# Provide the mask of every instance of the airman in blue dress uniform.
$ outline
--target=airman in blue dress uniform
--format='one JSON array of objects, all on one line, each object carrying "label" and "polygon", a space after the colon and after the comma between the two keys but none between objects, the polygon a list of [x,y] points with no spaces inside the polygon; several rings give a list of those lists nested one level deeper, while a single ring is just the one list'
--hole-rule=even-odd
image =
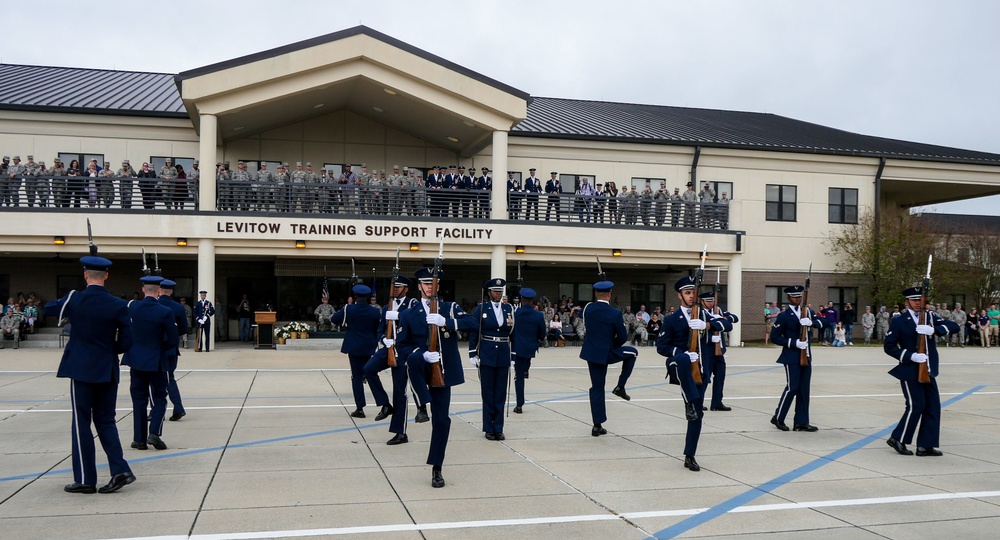
[{"label": "airman in blue dress uniform", "polygon": [[[397,338],[397,351],[401,356],[405,354],[411,385],[421,403],[430,403],[432,432],[428,456],[426,463],[432,466],[432,487],[439,488],[445,485],[441,470],[449,437],[451,421],[449,415],[451,388],[465,382],[462,361],[458,345],[458,331],[469,331],[478,326],[478,321],[453,302],[439,301],[437,313],[429,313],[430,298],[438,293],[433,288],[433,269],[423,267],[415,273],[421,295],[420,303],[400,314],[400,332]],[[430,365],[441,362],[445,387],[432,387],[428,385]],[[427,347],[430,327],[434,327],[438,335],[438,352],[430,352]]]},{"label": "airman in blue dress uniform", "polygon": [[528,378],[531,362],[538,350],[539,342],[544,339],[547,331],[543,314],[536,309],[534,300],[537,294],[533,289],[525,287],[520,289],[520,295],[523,305],[514,312],[514,318],[517,323],[514,329],[512,349],[513,347],[514,360],[516,405],[513,411],[518,414],[522,414],[522,408],[525,402],[525,379]]},{"label": "airman in blue dress uniform", "polygon": [[73,493],[96,493],[97,476],[94,438],[90,427],[92,421],[108,460],[111,478],[108,484],[100,488],[100,493],[110,493],[136,480],[124,457],[115,421],[116,403],[120,371],[118,355],[132,348],[132,333],[127,304],[109,293],[104,286],[112,261],[93,255],[81,258],[87,287],[82,291],[72,291],[66,296],[45,305],[45,314],[60,319],[68,316],[72,322],[70,333],[57,373],[58,377],[71,379],[72,431],[72,462],[74,482],[65,486],[64,490]]},{"label": "airman in blue dress uniform", "polygon": [[[738,316],[716,306],[716,299],[714,291],[706,291],[699,295],[703,311],[715,316],[712,318],[722,318],[723,329],[711,328],[709,332],[703,333],[702,337],[704,380],[706,388],[702,393],[704,397],[707,393],[707,385],[711,382],[712,390],[711,403],[709,407],[711,411],[731,411],[732,409],[723,403],[723,396],[726,373],[726,367],[725,354],[727,350],[726,334],[732,331],[732,325],[739,322]],[[716,354],[716,344],[718,344],[721,354]],[[705,320],[711,320],[706,315]]]},{"label": "airman in blue dress uniform", "polygon": [[514,307],[502,301],[507,281],[501,278],[494,278],[485,282],[482,286],[488,291],[489,299],[477,306],[472,315],[478,323],[470,332],[469,351],[471,364],[478,368],[483,404],[483,430],[487,440],[506,440],[503,432],[504,420],[504,406],[506,401],[511,361],[511,350],[510,339],[515,327]]},{"label": "airman in blue dress uniform", "polygon": [[[129,302],[128,309],[132,323],[133,347],[122,357],[122,365],[130,365],[130,391],[133,407],[133,440],[131,448],[145,450],[150,445],[159,450],[167,449],[166,444],[161,440],[167,401],[168,372],[171,351],[176,351],[178,340],[177,328],[173,312],[158,301],[159,286],[164,278],[157,276],[146,276],[141,279],[144,296],[142,300]],[[147,417],[147,406],[152,400],[152,407]]]},{"label": "airman in blue dress uniform", "polygon": [[210,352],[210,344],[212,335],[211,328],[211,319],[215,314],[215,309],[213,305],[207,298],[207,291],[203,290],[199,291],[200,299],[195,305],[194,310],[194,316],[197,335],[196,340],[199,345],[195,352]]},{"label": "airman in blue dress uniform", "polygon": [[[394,348],[398,332],[399,318],[405,311],[418,303],[418,299],[406,297],[412,280],[400,275],[391,285],[391,299],[383,308],[378,334],[379,341],[382,345],[364,366],[365,377],[373,395],[377,406],[381,406],[381,411],[375,416],[375,421],[380,421],[391,415],[389,431],[395,435],[386,444],[396,445],[408,442],[408,437],[406,433],[407,391],[408,378],[406,368],[406,359],[396,351],[396,366],[391,367],[393,391],[391,404],[377,373],[389,368],[388,363],[388,355],[390,348]],[[391,324],[393,338],[386,337]]]},{"label": "airman in blue dress uniform", "polygon": [[[169,399],[173,406],[173,412],[169,419],[171,421],[176,421],[186,416],[175,375],[175,371],[178,365],[179,355],[179,342],[168,353],[168,383],[167,390]],[[184,336],[189,332],[186,313],[184,307],[172,298],[173,291],[176,286],[176,282],[165,278],[160,284],[160,290],[159,303],[172,311],[177,328],[178,336]]]},{"label": "airman in blue dress uniform", "polygon": [[[886,443],[902,455],[914,454],[905,447],[912,442],[914,431],[917,431],[917,456],[942,456],[939,445],[941,406],[940,397],[936,381],[939,365],[939,356],[934,337],[958,333],[960,327],[954,322],[940,317],[931,311],[927,312],[927,324],[919,325],[919,311],[924,309],[923,300],[925,292],[922,287],[912,287],[903,291],[907,309],[899,316],[892,319],[884,344],[884,352],[900,362],[888,372],[899,380],[905,400],[904,414]],[[918,375],[921,363],[927,363],[931,380],[928,384],[919,382]],[[926,340],[926,353],[917,353],[919,340]]]},{"label": "airman in blue dress uniform", "polygon": [[[817,316],[815,312],[801,306],[804,287],[797,285],[783,289],[789,300],[789,307],[779,314],[772,327],[770,337],[771,342],[783,348],[776,363],[785,364],[786,384],[771,422],[778,430],[789,431],[788,426],[783,422],[791,406],[791,401],[795,399],[795,409],[793,427],[795,431],[815,432],[819,429],[809,423],[809,399],[812,365],[812,357],[810,345],[811,332],[807,332],[807,339],[803,341],[800,333],[803,326],[811,326],[822,330],[826,325],[823,318]],[[807,351],[808,366],[800,366],[800,354],[801,350]]]},{"label": "airman in blue dress uniform", "polygon": [[364,298],[365,300],[346,305],[332,317],[332,324],[338,326],[347,325],[347,331],[340,351],[348,355],[351,372],[352,391],[357,409],[350,414],[353,418],[365,418],[364,408],[366,404],[364,389],[364,367],[375,351],[378,343],[378,332],[382,318],[380,310],[367,302],[367,297],[371,295],[371,289],[363,284],[357,284],[352,288],[356,299]]},{"label": "airman in blue dress uniform", "polygon": [[596,300],[586,305],[582,312],[586,331],[580,355],[581,359],[587,361],[591,384],[589,395],[593,424],[591,435],[595,437],[608,433],[602,425],[606,420],[605,387],[608,365],[621,362],[622,370],[617,384],[612,393],[626,400],[631,400],[625,390],[625,386],[634,368],[638,352],[636,348],[631,346],[624,346],[628,339],[628,333],[621,312],[609,304],[614,283],[606,280],[594,284],[593,288]]}]

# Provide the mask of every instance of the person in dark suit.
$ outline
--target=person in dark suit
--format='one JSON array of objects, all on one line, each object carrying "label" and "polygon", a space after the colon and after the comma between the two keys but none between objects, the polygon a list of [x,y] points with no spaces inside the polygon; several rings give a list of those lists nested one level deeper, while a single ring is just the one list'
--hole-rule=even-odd
[{"label": "person in dark suit", "polygon": [[519,290],[523,305],[514,312],[515,324],[512,347],[514,356],[514,360],[516,403],[514,413],[521,414],[525,399],[525,381],[528,377],[532,359],[534,358],[539,346],[539,342],[544,339],[547,331],[543,314],[537,310],[534,299],[538,295],[534,290],[526,287]]},{"label": "person in dark suit", "polygon": [[[724,405],[723,396],[726,372],[725,354],[727,350],[726,334],[732,331],[732,325],[739,322],[738,316],[717,306],[714,291],[708,291],[700,294],[702,310],[711,315],[705,319],[722,318],[723,329],[711,328],[702,335],[703,343],[703,367],[705,375],[704,380],[706,387],[710,382],[713,390],[709,408],[713,411],[732,411],[731,407]],[[720,354],[716,354],[717,344],[720,350]],[[707,392],[703,390],[703,397]]]},{"label": "person in dark suit", "polygon": [[[539,198],[539,194],[542,189],[541,181],[535,175],[536,168],[530,168],[528,177],[524,179],[523,190],[525,193],[525,219],[530,219],[539,220],[538,212]],[[532,210],[534,214],[532,219],[531,215]]]},{"label": "person in dark suit", "polygon": [[501,278],[494,278],[485,282],[482,286],[488,291],[489,299],[478,305],[472,314],[478,323],[470,333],[469,347],[470,363],[477,368],[481,384],[481,392],[483,403],[483,429],[486,439],[499,441],[506,440],[503,432],[504,418],[504,405],[506,400],[511,362],[510,338],[515,326],[514,311],[513,306],[502,301],[507,281]]},{"label": "person in dark suit", "polygon": [[[112,262],[104,258],[92,255],[81,258],[87,288],[82,291],[72,291],[67,295],[45,305],[45,314],[61,320],[66,316],[73,322],[56,377],[71,379],[70,394],[72,410],[72,463],[74,482],[65,486],[64,490],[71,493],[107,493],[115,491],[136,480],[124,456],[115,421],[116,404],[120,370],[118,355],[132,348],[132,333],[127,304],[109,293],[104,286]],[[109,483],[98,490],[94,439],[91,429],[91,421],[96,428],[98,437],[107,456],[111,477]]]},{"label": "person in dark suit", "polygon": [[[149,444],[159,450],[167,449],[166,444],[161,440],[167,401],[168,372],[171,352],[175,353],[178,341],[177,328],[174,311],[158,302],[159,286],[164,278],[157,276],[146,276],[141,279],[144,296],[142,300],[129,302],[128,309],[132,323],[133,347],[122,357],[122,365],[130,365],[130,392],[133,408],[133,449],[146,450]],[[152,408],[147,417],[147,406],[152,400]]]},{"label": "person in dark suit", "polygon": [[[940,317],[932,311],[927,311],[926,324],[919,324],[919,312],[925,308],[923,301],[925,293],[923,287],[912,287],[903,291],[907,310],[899,316],[892,319],[884,344],[884,352],[900,362],[888,372],[899,380],[905,400],[905,408],[903,416],[887,441],[888,445],[904,456],[914,454],[905,447],[912,442],[914,431],[918,431],[916,456],[942,456],[939,446],[941,404],[936,379],[939,372],[939,356],[934,337],[942,337],[958,333],[960,327],[954,322]],[[920,365],[926,363],[930,376],[930,383],[920,383],[918,377]],[[920,340],[925,342],[925,353],[917,352]]]},{"label": "person in dark suit", "polygon": [[[791,401],[795,399],[795,410],[793,426],[794,431],[814,432],[819,429],[809,423],[809,399],[812,357],[810,348],[811,332],[807,332],[806,340],[800,340],[802,326],[818,328],[821,332],[825,324],[824,319],[808,308],[801,305],[804,286],[792,286],[784,289],[789,301],[788,308],[779,314],[772,327],[770,337],[771,342],[782,347],[777,363],[785,364],[786,384],[770,422],[780,431],[790,430],[784,420],[791,406]],[[800,366],[800,353],[805,349],[809,365]]]},{"label": "person in dark suit", "polygon": [[593,285],[596,300],[584,307],[582,314],[585,327],[584,341],[581,349],[580,358],[587,361],[591,382],[589,397],[593,423],[591,435],[595,437],[608,433],[602,425],[606,420],[605,387],[608,365],[621,362],[622,370],[617,383],[612,393],[626,400],[631,400],[625,390],[625,386],[633,370],[638,352],[636,348],[631,346],[624,346],[628,339],[628,333],[621,312],[609,305],[614,282],[601,281]]},{"label": "person in dark suit", "polygon": [[[454,302],[438,301],[438,313],[430,313],[430,299],[438,294],[433,285],[433,269],[421,268],[415,274],[422,298],[418,304],[402,313],[400,317],[400,331],[397,341],[399,355],[406,355],[408,372],[413,389],[421,403],[430,403],[432,431],[427,461],[432,467],[432,487],[439,488],[446,485],[441,472],[450,431],[449,411],[452,387],[463,384],[465,379],[458,344],[458,331],[471,331],[479,323]],[[444,387],[429,387],[431,364],[441,363],[444,380]],[[438,334],[438,351],[428,351],[428,343],[430,327]]]},{"label": "person in dark suit", "polygon": [[365,418],[364,408],[366,404],[364,389],[365,365],[375,352],[378,342],[378,332],[382,318],[380,310],[366,301],[372,290],[363,284],[356,284],[352,290],[357,298],[364,298],[365,300],[346,305],[332,317],[331,323],[336,326],[347,326],[347,331],[340,351],[348,355],[351,371],[352,391],[357,409],[349,415],[355,418]]},{"label": "person in dark suit", "polygon": [[[400,275],[391,285],[391,300],[383,308],[378,332],[378,340],[383,346],[374,353],[364,366],[364,372],[377,406],[381,406],[381,411],[375,416],[375,421],[380,421],[391,415],[389,431],[395,435],[386,444],[396,445],[408,442],[406,431],[407,397],[407,383],[406,358],[399,354],[398,348],[395,353],[396,366],[391,368],[393,391],[391,403],[377,373],[389,368],[388,363],[389,350],[396,347],[395,343],[398,332],[398,322],[401,314],[416,304],[419,300],[406,297],[412,280]],[[388,337],[390,327],[392,337]]]},{"label": "person in dark suit", "polygon": [[[171,421],[176,421],[186,416],[175,375],[175,371],[178,365],[179,355],[179,342],[172,349],[167,351],[168,357],[168,364],[167,373],[168,379],[167,390],[170,401],[173,405],[173,412],[169,419]],[[189,331],[186,313],[184,307],[172,298],[173,291],[176,286],[176,282],[165,278],[160,284],[160,290],[159,303],[172,311],[176,323],[178,336],[185,336]]]},{"label": "person in dark suit", "polygon": [[200,343],[195,352],[210,352],[211,326],[211,319],[215,314],[215,309],[211,302],[207,299],[207,291],[199,291],[200,299],[195,305],[194,314],[197,335],[195,341]]},{"label": "person in dark suit", "polygon": [[558,172],[552,171],[550,179],[546,181],[544,190],[547,195],[547,201],[545,215],[545,220],[550,222],[550,215],[553,209],[555,210],[555,216],[557,221],[561,221],[561,215],[559,197],[561,193],[561,184],[557,176]]}]

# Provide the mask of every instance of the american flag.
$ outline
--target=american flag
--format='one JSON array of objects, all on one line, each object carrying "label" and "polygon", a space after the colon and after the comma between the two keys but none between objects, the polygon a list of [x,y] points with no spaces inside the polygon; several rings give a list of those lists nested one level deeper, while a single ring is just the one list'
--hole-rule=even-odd
[{"label": "american flag", "polygon": [[322,287],[322,299],[329,299],[329,287],[327,275],[327,270],[324,264],[324,273]]}]

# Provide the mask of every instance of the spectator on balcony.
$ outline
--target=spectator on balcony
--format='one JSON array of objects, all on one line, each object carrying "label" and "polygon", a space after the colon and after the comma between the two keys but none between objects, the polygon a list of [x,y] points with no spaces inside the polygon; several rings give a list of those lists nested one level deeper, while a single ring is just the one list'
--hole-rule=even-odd
[{"label": "spectator on balcony", "polygon": [[641,215],[641,219],[644,225],[648,227],[652,218],[652,207],[654,195],[648,182],[640,195],[640,205],[639,214]]},{"label": "spectator on balcony", "polygon": [[57,157],[53,159],[53,166],[44,173],[51,177],[50,183],[52,202],[52,207],[68,207],[69,203],[69,193],[66,177],[66,170],[62,163],[60,158]]},{"label": "spectator on balcony", "polygon": [[217,194],[218,198],[217,205],[220,210],[231,210],[235,209],[234,191],[234,187],[232,183],[233,173],[229,167],[229,162],[216,163],[217,171],[216,170],[217,183]]},{"label": "spectator on balcony", "polygon": [[187,172],[187,193],[185,194],[186,198],[192,201],[193,205],[197,208],[198,187],[200,180],[199,160],[195,159],[192,164],[192,169]]},{"label": "spectator on balcony", "polygon": [[607,204],[608,218],[608,223],[617,223],[619,214],[618,211],[618,199],[619,191],[614,181],[608,181],[605,187],[605,191]]},{"label": "spectator on balcony", "polygon": [[136,175],[138,179],[139,187],[142,197],[143,208],[147,210],[151,210],[155,208],[155,204],[157,199],[156,190],[156,174],[149,166],[148,162],[144,162]]},{"label": "spectator on balcony", "polygon": [[693,228],[697,226],[697,213],[698,209],[696,203],[698,200],[698,195],[694,190],[694,186],[693,182],[686,183],[687,189],[681,196],[682,201],[685,203],[684,226],[688,228]]},{"label": "spectator on balcony", "polygon": [[641,195],[637,190],[636,186],[632,184],[626,200],[625,221],[626,225],[636,225],[639,219],[640,203]]},{"label": "spectator on balcony", "polygon": [[578,198],[576,202],[578,206],[578,221],[583,222],[591,223],[594,201],[596,193],[594,186],[589,183],[589,179],[585,177],[581,179],[581,183],[577,194]]},{"label": "spectator on balcony", "polygon": [[672,196],[670,197],[671,217],[671,227],[678,227],[680,223],[681,208],[683,199],[678,188],[675,187]]},{"label": "spectator on balcony", "polygon": [[168,185],[167,198],[168,208],[178,209],[179,210],[183,208],[184,202],[187,197],[188,188],[187,185],[187,175],[185,170],[181,164],[176,165],[177,175],[170,185]]},{"label": "spectator on balcony", "polygon": [[26,168],[21,162],[19,154],[13,157],[13,163],[8,165],[7,172],[3,188],[3,204],[6,206],[11,206],[15,207],[19,206],[20,197],[19,192],[23,177],[26,172]]},{"label": "spectator on balcony", "polygon": [[245,163],[240,161],[237,166],[237,170],[233,172],[231,193],[232,195],[230,206],[234,210],[238,209],[244,211],[250,210],[253,194],[251,188],[253,177],[252,173],[248,171]]},{"label": "spectator on balcony", "polygon": [[28,207],[32,207],[37,199],[39,207],[45,207],[48,196],[48,183],[47,179],[41,177],[45,172],[44,163],[36,163],[32,155],[27,155],[27,162],[25,165],[25,190]]},{"label": "spectator on balcony", "polygon": [[557,172],[551,172],[551,178],[546,183],[544,189],[547,196],[546,205],[545,220],[549,222],[552,209],[555,208],[556,221],[561,221],[561,215],[559,197],[561,194],[561,182],[559,181]]},{"label": "spectator on balcony", "polygon": [[118,186],[121,208],[129,210],[132,206],[132,199],[134,183],[134,179],[136,176],[136,172],[131,166],[129,160],[122,160],[122,166],[117,170],[115,174],[118,178]]},{"label": "spectator on balcony", "polygon": [[177,169],[173,164],[172,158],[166,158],[164,166],[160,169],[159,174],[160,181],[157,186],[156,192],[157,198],[161,198],[164,202],[165,207],[169,209],[173,208],[173,190],[178,173]]},{"label": "spectator on balcony", "polygon": [[654,213],[656,226],[661,227],[664,225],[668,208],[670,198],[670,194],[667,189],[665,182],[661,182],[659,188],[656,192],[653,198]]},{"label": "spectator on balcony", "polygon": [[721,205],[719,209],[720,215],[720,229],[728,229],[729,223],[729,206],[730,200],[727,193],[723,192],[721,196],[719,203]]},{"label": "spectator on balcony", "polygon": [[88,167],[88,168],[84,175],[85,181],[85,188],[88,204],[89,207],[93,208],[98,206],[98,187],[100,172],[97,165],[96,160],[92,160]]},{"label": "spectator on balcony", "polygon": [[606,191],[601,183],[597,183],[595,187],[594,206],[593,204],[594,216],[594,222],[603,224],[605,222],[604,217],[608,199]]},{"label": "spectator on balcony", "polygon": [[114,179],[115,174],[109,162],[105,162],[99,173],[97,181],[97,190],[98,202],[104,204],[105,208],[110,208],[114,202],[115,197]]},{"label": "spectator on balcony", "polygon": [[[539,194],[542,190],[542,186],[541,181],[535,176],[536,168],[529,168],[529,177],[525,179],[523,189],[525,193],[525,219],[531,219],[538,220],[539,216],[538,212]],[[533,209],[534,216],[530,217]]]}]

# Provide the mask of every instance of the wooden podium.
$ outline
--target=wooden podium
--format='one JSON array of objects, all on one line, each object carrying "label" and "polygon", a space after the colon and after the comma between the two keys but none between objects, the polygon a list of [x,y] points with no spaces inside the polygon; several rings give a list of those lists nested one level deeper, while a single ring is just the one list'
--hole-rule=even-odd
[{"label": "wooden podium", "polygon": [[256,336],[255,350],[263,348],[275,349],[275,342],[273,332],[274,325],[276,321],[276,312],[266,311],[258,311],[254,313],[255,315],[255,322],[258,326]]}]

